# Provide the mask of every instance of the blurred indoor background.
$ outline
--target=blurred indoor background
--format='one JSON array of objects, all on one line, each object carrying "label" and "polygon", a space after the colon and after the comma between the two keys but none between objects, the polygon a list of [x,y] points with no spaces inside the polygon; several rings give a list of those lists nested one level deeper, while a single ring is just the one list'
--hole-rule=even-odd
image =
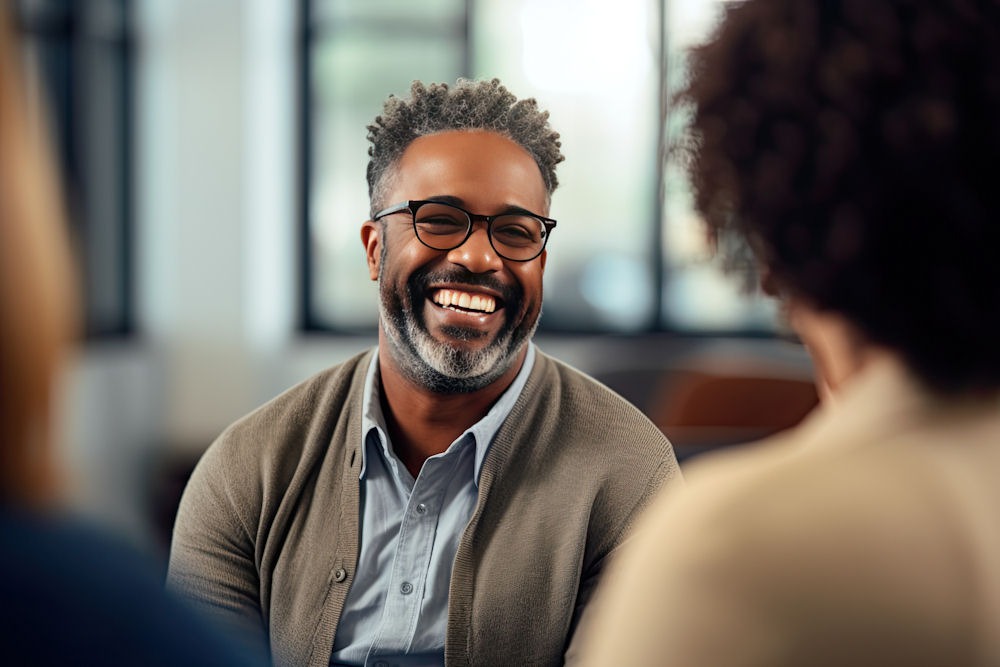
[{"label": "blurred indoor background", "polygon": [[290,385],[375,343],[375,286],[368,281],[358,227],[367,216],[366,129],[388,94],[405,95],[413,78],[429,81],[498,77],[519,96],[536,96],[562,137],[564,154],[550,215],[560,221],[549,248],[539,347],[597,376],[641,407],[667,432],[681,456],[755,437],[794,422],[814,403],[808,360],[800,347],[777,334],[774,306],[723,275],[709,257],[681,171],[664,158],[683,127],[683,114],[670,105],[670,93],[684,77],[682,51],[709,31],[721,0],[47,0],[2,0],[16,5],[41,100],[37,113],[55,135],[80,256],[87,331],[66,381],[62,433],[77,476],[78,499],[91,512],[162,556],[180,489],[196,458],[225,426]]}]

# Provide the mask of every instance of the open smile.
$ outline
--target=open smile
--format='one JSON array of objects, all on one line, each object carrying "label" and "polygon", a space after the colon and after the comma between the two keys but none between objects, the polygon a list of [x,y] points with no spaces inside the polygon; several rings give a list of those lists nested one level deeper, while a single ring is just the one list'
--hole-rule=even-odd
[{"label": "open smile", "polygon": [[475,315],[486,315],[494,313],[502,304],[496,296],[484,292],[455,289],[436,289],[431,292],[430,297],[431,301],[441,307],[457,312]]}]

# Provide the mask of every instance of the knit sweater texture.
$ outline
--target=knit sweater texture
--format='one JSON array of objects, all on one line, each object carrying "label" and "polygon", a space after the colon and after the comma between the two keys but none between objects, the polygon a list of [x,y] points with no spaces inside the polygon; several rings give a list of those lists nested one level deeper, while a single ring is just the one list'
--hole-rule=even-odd
[{"label": "knit sweater texture", "polygon": [[[462,536],[451,576],[445,655],[446,665],[559,665],[564,657],[607,559],[623,541],[635,516],[665,484],[681,481],[669,441],[639,410],[595,380],[540,352],[525,387],[491,445],[482,467],[477,507]],[[362,396],[369,351],[304,381],[232,425],[210,446],[198,464],[183,495],[175,525],[167,585],[243,630],[253,642],[268,645],[274,664],[327,667],[341,613],[358,565],[359,541]]]}]

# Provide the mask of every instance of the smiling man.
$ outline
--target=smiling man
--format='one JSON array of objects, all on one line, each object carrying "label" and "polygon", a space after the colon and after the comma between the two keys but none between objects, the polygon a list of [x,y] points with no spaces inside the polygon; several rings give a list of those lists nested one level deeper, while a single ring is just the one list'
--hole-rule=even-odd
[{"label": "smiling man", "polygon": [[409,100],[391,97],[369,131],[371,217],[360,228],[371,279],[379,281],[379,345],[296,386],[228,428],[203,456],[185,492],[176,522],[169,569],[169,585],[245,631],[249,638],[267,644],[277,665],[562,665],[606,561],[621,543],[634,517],[662,485],[680,479],[672,449],[662,434],[636,409],[597,382],[542,353],[530,342],[541,312],[546,246],[557,222],[548,217],[561,143],[533,99],[520,100],[495,81],[413,86]]}]

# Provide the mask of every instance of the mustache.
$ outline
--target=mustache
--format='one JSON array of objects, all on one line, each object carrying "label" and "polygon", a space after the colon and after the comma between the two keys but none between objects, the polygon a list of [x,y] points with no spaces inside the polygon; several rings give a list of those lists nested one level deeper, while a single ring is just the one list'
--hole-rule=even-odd
[{"label": "mustache", "polygon": [[411,291],[415,294],[425,292],[432,283],[459,283],[471,286],[484,288],[499,294],[505,303],[512,302],[520,297],[522,291],[515,286],[503,283],[490,275],[473,273],[460,267],[445,269],[420,269],[413,273],[409,280]]}]

